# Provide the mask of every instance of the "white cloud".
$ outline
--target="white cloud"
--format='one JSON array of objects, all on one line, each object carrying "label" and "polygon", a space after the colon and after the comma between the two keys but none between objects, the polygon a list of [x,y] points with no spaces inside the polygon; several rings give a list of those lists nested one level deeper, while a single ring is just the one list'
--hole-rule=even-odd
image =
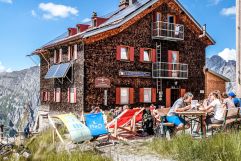
[{"label": "white cloud", "polygon": [[85,23],[91,21],[91,19],[90,18],[86,18],[82,20],[82,23]]},{"label": "white cloud", "polygon": [[219,56],[223,58],[223,59],[227,61],[232,60],[236,60],[236,50],[235,49],[225,48],[224,50],[218,53]]},{"label": "white cloud", "polygon": [[221,0],[209,0],[209,5],[218,5]]},{"label": "white cloud", "polygon": [[227,16],[236,15],[236,8],[237,7],[233,6],[229,8],[223,8],[221,12],[222,15]]},{"label": "white cloud", "polygon": [[34,17],[38,16],[37,15],[35,11],[36,10],[31,10],[31,15]]},{"label": "white cloud", "polygon": [[0,2],[11,4],[14,2],[11,0],[0,0]]},{"label": "white cloud", "polygon": [[45,19],[49,19],[62,18],[66,18],[70,16],[71,15],[77,16],[77,15],[79,11],[75,8],[72,7],[59,4],[55,4],[50,2],[48,3],[40,3],[39,5],[39,9],[43,11],[44,12],[43,17]]},{"label": "white cloud", "polygon": [[10,72],[13,71],[9,68],[6,68],[0,61],[0,73],[3,72]]}]

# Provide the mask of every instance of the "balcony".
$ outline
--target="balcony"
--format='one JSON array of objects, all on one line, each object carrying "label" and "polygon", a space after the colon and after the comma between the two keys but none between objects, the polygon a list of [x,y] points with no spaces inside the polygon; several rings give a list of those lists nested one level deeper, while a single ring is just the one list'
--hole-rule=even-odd
[{"label": "balcony", "polygon": [[184,40],[184,25],[171,23],[159,21],[155,22],[154,21],[152,28],[152,35],[153,39],[158,39],[169,40],[173,41]]},{"label": "balcony", "polygon": [[168,79],[188,79],[188,66],[187,64],[177,63],[158,62],[157,62],[152,64],[152,76],[153,78]]}]

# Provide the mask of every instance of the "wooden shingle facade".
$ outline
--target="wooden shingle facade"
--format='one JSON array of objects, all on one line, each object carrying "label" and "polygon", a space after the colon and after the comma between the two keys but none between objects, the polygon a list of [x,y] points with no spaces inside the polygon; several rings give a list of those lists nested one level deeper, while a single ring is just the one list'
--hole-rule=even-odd
[{"label": "wooden shingle facade", "polygon": [[[135,107],[153,103],[158,105],[171,106],[174,100],[182,95],[187,91],[191,91],[194,95],[196,99],[204,99],[204,93],[200,91],[205,90],[205,76],[202,69],[205,65],[205,51],[206,47],[215,43],[212,39],[193,18],[181,5],[177,0],[140,0],[132,4],[128,1],[118,11],[108,18],[102,18],[101,21],[94,22],[100,18],[93,14],[92,23],[83,25],[79,24],[76,29],[77,33],[70,32],[66,37],[46,45],[42,48],[35,51],[41,58],[41,84],[42,104],[49,106],[51,111],[79,112],[83,110],[90,111],[91,106],[99,105],[104,108],[111,108],[126,104]],[[51,74],[50,70],[54,70],[54,65],[65,70],[62,78],[53,76],[52,79],[46,79],[46,74]],[[69,68],[64,68],[64,63],[70,63]],[[131,9],[135,7],[132,13],[124,13]],[[127,14],[120,19],[114,19],[122,16],[117,14]],[[55,69],[55,75],[60,71]],[[58,96],[60,100],[55,101]]]}]

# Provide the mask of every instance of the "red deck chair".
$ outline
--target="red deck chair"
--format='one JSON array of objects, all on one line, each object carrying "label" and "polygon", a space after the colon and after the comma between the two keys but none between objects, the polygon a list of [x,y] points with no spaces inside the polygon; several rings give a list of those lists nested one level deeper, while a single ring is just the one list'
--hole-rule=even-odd
[{"label": "red deck chair", "polygon": [[107,128],[112,132],[112,136],[116,138],[123,139],[118,135],[120,134],[119,131],[120,130],[124,131],[133,135],[137,134],[135,133],[136,123],[140,122],[142,119],[142,115],[144,108],[143,109],[139,108],[134,108],[136,109],[128,109],[124,111],[117,117],[114,120],[107,124]]}]

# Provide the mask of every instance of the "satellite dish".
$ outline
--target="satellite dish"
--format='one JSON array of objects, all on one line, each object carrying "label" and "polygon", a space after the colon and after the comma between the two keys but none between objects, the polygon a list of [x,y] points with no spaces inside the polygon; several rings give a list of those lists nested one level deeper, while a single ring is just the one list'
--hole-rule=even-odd
[{"label": "satellite dish", "polygon": [[199,38],[205,37],[206,35],[206,24],[204,24],[202,28],[202,30],[203,34],[198,36],[200,37]]}]

